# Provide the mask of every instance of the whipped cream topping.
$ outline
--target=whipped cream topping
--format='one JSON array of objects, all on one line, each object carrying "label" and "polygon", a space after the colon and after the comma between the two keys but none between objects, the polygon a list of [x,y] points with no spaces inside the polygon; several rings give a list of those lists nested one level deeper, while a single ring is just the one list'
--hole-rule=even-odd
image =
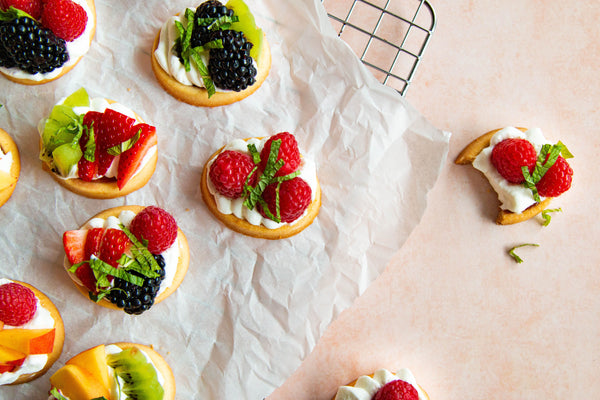
[{"label": "whipped cream topping", "polygon": [[[252,210],[243,205],[244,198],[231,199],[224,196],[217,192],[209,177],[207,183],[208,190],[214,198],[219,212],[226,215],[232,214],[241,219],[245,220],[251,224],[257,226],[262,225],[269,229],[276,229],[282,226],[293,224],[284,222],[278,223],[272,220],[263,217],[256,207]],[[315,200],[318,181],[317,182],[316,166],[313,160],[302,158],[299,168],[300,173],[299,177],[306,181],[311,189],[311,202]],[[238,151],[249,155],[248,144],[254,144],[259,154],[269,137],[262,138],[264,139],[252,138],[246,141],[242,139],[235,139],[224,147],[221,152],[228,150]],[[207,164],[208,171],[218,155],[217,153]],[[306,211],[297,219],[300,219],[306,215]]]},{"label": "whipped cream topping", "polygon": [[375,372],[372,377],[366,375],[359,377],[353,386],[341,386],[336,395],[335,400],[372,400],[376,393],[384,386],[388,383],[397,380],[402,380],[411,384],[417,391],[419,396],[419,400],[426,400],[427,396],[418,385],[414,376],[410,370],[403,368],[396,372],[395,374],[385,369],[380,369]]},{"label": "whipped cream topping", "polygon": [[[6,385],[15,382],[20,376],[37,372],[44,368],[48,360],[48,354],[36,354],[34,355],[28,355],[22,365],[15,372],[5,372],[0,374],[0,385]],[[55,322],[49,310],[48,310],[42,306],[38,298],[36,296],[36,301],[37,309],[32,319],[25,324],[18,326],[14,326],[4,325],[4,329],[50,329],[55,327]],[[4,278],[0,278],[0,285],[2,285],[13,282],[13,281]]]},{"label": "whipped cream topping", "polygon": [[0,171],[10,174],[11,169],[13,161],[13,156],[11,152],[4,153],[0,147]]},{"label": "whipped cream topping", "polygon": [[[172,285],[177,269],[180,254],[179,237],[177,238],[170,248],[161,253],[165,262],[165,277],[161,283],[157,296],[159,295]],[[109,229],[120,229],[120,223],[128,229],[136,213],[128,210],[123,210],[118,217],[113,216],[109,216],[106,220],[101,218],[93,218],[84,225],[82,229],[102,228]],[[66,256],[64,262],[64,267],[69,274],[72,280],[81,285],[83,284],[75,274],[68,271],[71,266]]]},{"label": "whipped cream topping", "polygon": [[481,151],[481,152],[471,164],[485,175],[496,192],[501,203],[501,208],[515,213],[520,213],[536,203],[530,190],[526,188],[521,184],[515,184],[509,182],[503,178],[491,162],[491,155],[493,147],[505,139],[514,138],[521,138],[530,141],[538,154],[544,144],[551,144],[544,136],[540,128],[533,128],[524,132],[514,127],[506,127],[495,133],[492,137],[489,146]]},{"label": "whipped cream topping", "polygon": [[35,81],[39,81],[56,78],[66,68],[68,68],[77,63],[78,61],[89,49],[95,25],[95,19],[91,9],[86,0],[71,0],[75,3],[83,7],[87,15],[87,23],[84,32],[77,38],[72,41],[66,43],[67,51],[69,55],[69,60],[60,67],[53,70],[47,73],[42,73],[30,74],[17,68],[10,68],[0,67],[0,71],[5,74],[14,78],[21,79],[27,79]]}]

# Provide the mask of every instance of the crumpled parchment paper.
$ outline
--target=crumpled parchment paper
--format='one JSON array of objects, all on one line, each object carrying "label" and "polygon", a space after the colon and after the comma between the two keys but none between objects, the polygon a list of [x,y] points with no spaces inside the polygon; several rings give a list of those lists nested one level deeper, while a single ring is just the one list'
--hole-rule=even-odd
[{"label": "crumpled parchment paper", "polygon": [[[197,108],[175,100],[160,88],[150,68],[150,49],[154,38],[166,17],[198,5],[188,1],[122,1],[96,0],[98,25],[92,48],[72,72],[52,83],[28,87],[0,78],[0,126],[11,134],[21,150],[22,172],[14,195],[0,210],[0,276],[30,282],[50,296],[62,313],[67,331],[63,354],[48,374],[30,384],[0,388],[1,398],[29,399],[46,397],[49,376],[73,355],[98,344],[125,341],[153,344],[175,371],[178,399],[262,399],[289,377],[314,346],[328,324],[378,276],[418,222],[426,206],[426,194],[436,180],[448,150],[449,134],[434,128],[394,90],[378,83],[331,27],[322,5],[318,0],[257,0],[248,2],[271,45],[273,62],[269,79],[253,96],[233,105],[212,109]],[[139,317],[96,306],[78,293],[63,269],[62,233],[76,228],[103,209],[124,204],[158,205],[172,212],[190,243],[191,266],[178,292]],[[311,226],[293,238],[276,241],[257,240],[228,230],[211,215],[201,199],[199,185],[202,168],[210,154],[232,139],[271,135],[281,131],[294,132],[305,156],[315,158],[323,194],[321,212]],[[159,136],[159,160],[156,172],[146,187],[123,198],[108,200],[85,199],[62,188],[39,166],[37,124],[57,101],[83,85],[91,95],[110,98],[129,106],[147,121],[156,125]]]}]

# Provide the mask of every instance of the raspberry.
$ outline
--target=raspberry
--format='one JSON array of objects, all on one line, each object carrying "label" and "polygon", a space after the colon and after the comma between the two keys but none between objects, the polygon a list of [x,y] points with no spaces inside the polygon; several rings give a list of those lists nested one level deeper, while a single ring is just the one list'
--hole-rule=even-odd
[{"label": "raspberry", "polygon": [[[279,188],[279,198],[280,216],[281,222],[293,222],[301,216],[311,202],[311,187],[301,178],[298,177],[282,182]],[[267,204],[269,211],[276,217],[276,200],[278,183],[272,183],[265,188],[262,196]],[[264,217],[268,218],[267,214],[261,206],[259,210]]]},{"label": "raspberry", "polygon": [[[243,192],[245,182],[255,165],[250,155],[232,150],[226,150],[218,155],[212,164],[209,173],[209,177],[217,192],[226,197],[234,199],[240,197]],[[254,173],[249,180],[249,185],[254,186],[258,175]]]},{"label": "raspberry", "polygon": [[275,140],[280,139],[281,143],[277,160],[283,159],[285,163],[277,172],[274,176],[282,176],[287,175],[297,170],[301,162],[299,149],[295,137],[291,134],[287,132],[281,132],[269,138],[266,142],[260,154],[261,160],[261,168],[263,171],[266,166],[271,147],[271,143]]},{"label": "raspberry", "polygon": [[12,6],[17,9],[24,11],[32,17],[38,21],[40,17],[42,12],[42,0],[2,0],[0,3],[0,7],[4,10],[8,10]]},{"label": "raspberry", "polygon": [[524,182],[524,178],[521,166],[527,166],[531,175],[535,167],[537,156],[536,151],[531,143],[524,139],[516,138],[510,138],[502,141],[492,148],[491,161],[503,178],[512,183],[519,184]]},{"label": "raspberry", "polygon": [[167,211],[155,206],[149,206],[135,216],[131,223],[130,229],[137,239],[141,241],[148,240],[147,248],[153,254],[159,254],[170,248],[177,238],[177,225],[175,220]]},{"label": "raspberry", "polygon": [[556,197],[569,189],[571,185],[572,181],[573,170],[562,156],[558,156],[557,160],[543,176],[536,185],[539,195],[545,197]]},{"label": "raspberry", "polygon": [[418,400],[419,398],[418,392],[414,386],[407,382],[402,380],[395,380],[386,384],[377,392],[373,398],[373,400]]},{"label": "raspberry", "polygon": [[80,36],[84,32],[87,22],[87,15],[83,7],[69,0],[46,0],[44,4],[41,16],[42,25],[51,30],[57,36],[67,41],[72,41]]},{"label": "raspberry", "polygon": [[30,289],[17,283],[12,282],[0,286],[0,320],[5,324],[12,326],[20,326],[30,321],[33,317],[37,308],[36,298],[34,292]]}]

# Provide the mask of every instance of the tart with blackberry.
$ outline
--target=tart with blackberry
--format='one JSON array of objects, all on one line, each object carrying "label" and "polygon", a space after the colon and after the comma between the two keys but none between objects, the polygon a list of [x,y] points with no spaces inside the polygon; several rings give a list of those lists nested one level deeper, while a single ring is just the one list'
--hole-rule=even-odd
[{"label": "tart with blackberry", "polygon": [[67,361],[65,365],[56,371],[50,378],[51,388],[49,394],[49,400],[84,400],[97,399],[116,400],[121,398],[144,400],[173,400],[175,396],[175,379],[170,367],[163,357],[150,346],[134,343],[121,342],[112,344],[99,345],[82,352]]},{"label": "tart with blackberry", "polygon": [[573,171],[566,159],[573,157],[561,141],[554,145],[546,139],[539,128],[528,129],[524,128],[507,127],[488,132],[473,141],[456,157],[455,164],[471,164],[485,175],[499,197],[500,207],[496,222],[502,225],[518,223],[529,219],[541,213],[547,223],[550,219],[548,206],[552,198],[559,196],[571,187]]},{"label": "tart with blackberry", "polygon": [[43,375],[51,367],[61,354],[64,341],[64,326],[60,313],[56,307],[46,295],[27,283],[0,278],[0,385],[14,385],[29,382]]},{"label": "tart with blackberry", "polygon": [[372,374],[359,377],[358,379],[347,385],[339,387],[335,397],[331,400],[430,400],[428,394],[417,384],[414,376],[410,370],[404,368],[394,373],[384,369],[379,369]]},{"label": "tart with blackberry", "polygon": [[199,5],[195,10],[190,8],[166,21],[154,41],[151,60],[153,71],[158,81],[165,90],[174,97],[191,105],[212,107],[230,104],[243,99],[253,93],[262,85],[269,73],[271,64],[270,48],[265,35],[261,29],[256,26],[254,17],[243,0],[230,0],[224,5],[217,0],[209,0]]},{"label": "tart with blackberry", "polygon": [[43,167],[59,184],[77,194],[92,198],[106,199],[124,196],[144,186],[154,173],[158,157],[156,128],[144,122],[138,114],[122,104],[103,98],[91,98],[83,87],[54,106],[48,117],[40,121],[38,128],[40,135],[40,157]]},{"label": "tart with blackberry", "polygon": [[68,231],[63,234],[63,245],[65,252],[64,266],[73,282],[82,294],[99,305],[109,308],[122,310],[129,314],[141,314],[174,293],[183,280],[189,265],[189,249],[186,237],[170,213],[156,206],[146,207],[132,205],[116,207],[106,210],[94,216],[79,229]]},{"label": "tart with blackberry", "polygon": [[1,129],[0,130],[0,206],[6,203],[13,193],[15,189],[20,173],[20,158],[17,146],[13,140],[7,132]]},{"label": "tart with blackberry", "polygon": [[317,177],[315,163],[311,160],[301,156],[295,136],[288,132],[282,132],[267,138],[237,139],[215,152],[204,166],[201,181],[202,196],[209,209],[221,222],[234,231],[258,238],[273,239],[287,238],[300,232],[312,223],[319,211],[321,203],[321,190]]},{"label": "tart with blackberry", "polygon": [[3,0],[0,5],[0,73],[8,79],[21,84],[34,85],[46,83],[59,78],[74,68],[89,49],[95,33],[96,23],[95,5],[93,0]]}]

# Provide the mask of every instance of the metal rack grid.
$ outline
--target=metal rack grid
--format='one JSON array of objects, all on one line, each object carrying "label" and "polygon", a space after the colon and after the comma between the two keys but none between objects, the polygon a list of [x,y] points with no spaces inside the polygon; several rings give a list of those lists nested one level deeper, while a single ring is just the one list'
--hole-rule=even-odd
[{"label": "metal rack grid", "polygon": [[346,0],[322,0],[333,25],[339,36],[349,44],[362,61],[382,83],[395,89],[404,96],[413,79],[427,45],[434,31],[436,23],[435,11],[427,0]]}]

